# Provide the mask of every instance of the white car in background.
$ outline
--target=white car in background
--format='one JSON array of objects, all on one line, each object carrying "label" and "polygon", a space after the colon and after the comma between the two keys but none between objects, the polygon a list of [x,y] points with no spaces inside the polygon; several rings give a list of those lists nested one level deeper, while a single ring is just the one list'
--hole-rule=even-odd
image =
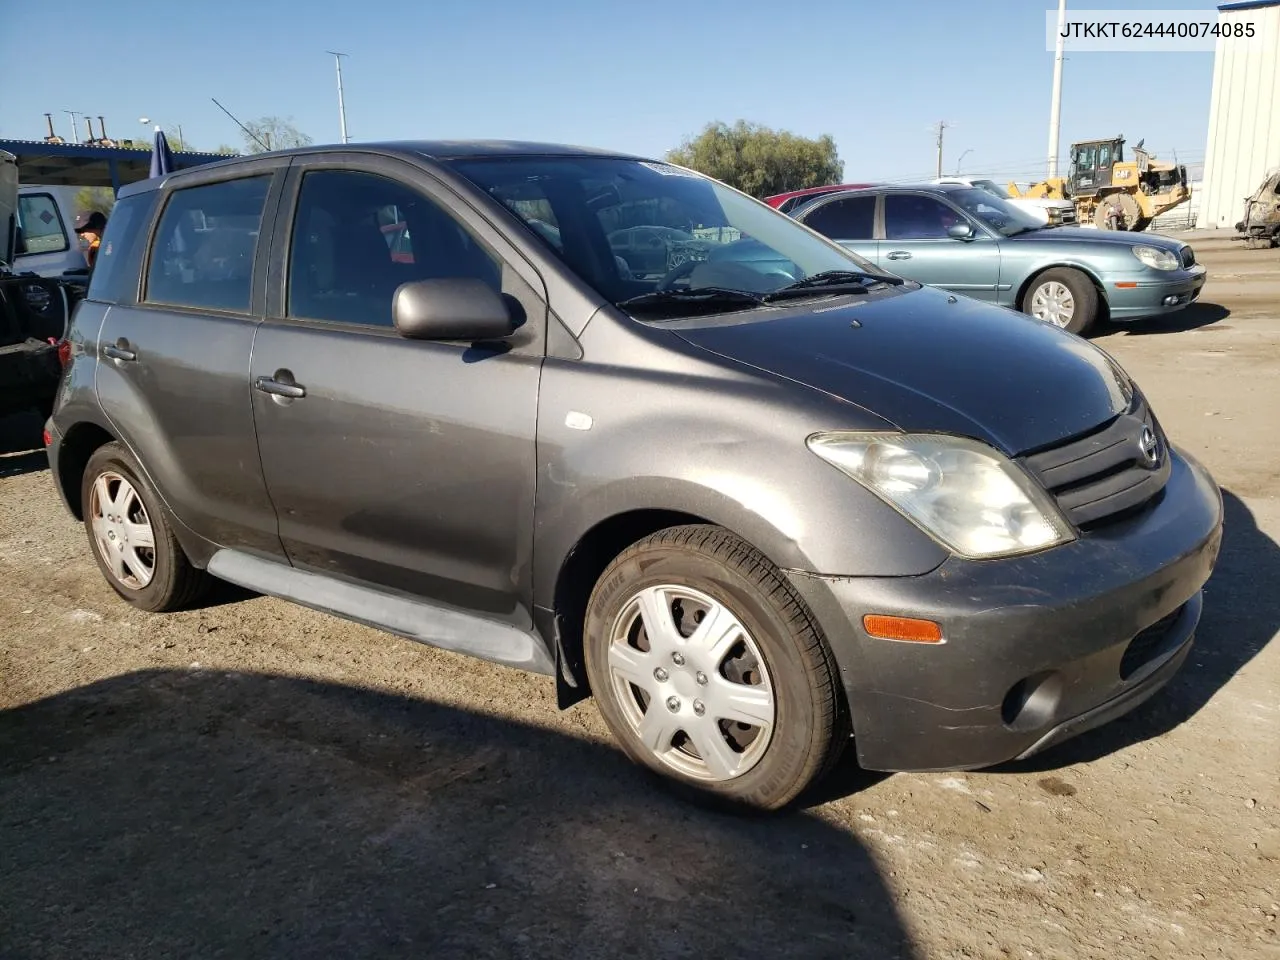
[{"label": "white car in background", "polygon": [[1078,222],[1077,214],[1072,201],[1041,198],[1012,197],[1006,189],[990,178],[973,177],[956,175],[937,178],[932,183],[941,184],[957,184],[985,190],[1025,211],[1045,224],[1075,226]]}]

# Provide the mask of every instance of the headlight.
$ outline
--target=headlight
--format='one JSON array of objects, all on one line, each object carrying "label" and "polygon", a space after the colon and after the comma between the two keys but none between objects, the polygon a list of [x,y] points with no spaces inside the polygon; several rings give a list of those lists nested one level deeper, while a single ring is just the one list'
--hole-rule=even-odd
[{"label": "headlight", "polygon": [[1133,255],[1148,267],[1159,270],[1173,270],[1178,268],[1179,262],[1176,255],[1168,251],[1149,246],[1139,245],[1131,248]]},{"label": "headlight", "polygon": [[1017,466],[991,447],[967,438],[924,434],[875,434],[835,432],[812,435],[806,442],[811,450],[890,504],[954,553],[972,559],[996,558],[1031,552],[1074,539],[1072,530],[1048,494]]}]

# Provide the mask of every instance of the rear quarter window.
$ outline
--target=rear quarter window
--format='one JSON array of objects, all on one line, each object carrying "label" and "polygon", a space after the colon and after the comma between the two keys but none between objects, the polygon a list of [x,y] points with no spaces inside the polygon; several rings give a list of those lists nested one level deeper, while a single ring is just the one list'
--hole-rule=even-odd
[{"label": "rear quarter window", "polygon": [[88,299],[116,303],[133,303],[137,297],[138,276],[147,232],[159,195],[157,190],[118,199],[108,221],[91,275],[87,295]]}]

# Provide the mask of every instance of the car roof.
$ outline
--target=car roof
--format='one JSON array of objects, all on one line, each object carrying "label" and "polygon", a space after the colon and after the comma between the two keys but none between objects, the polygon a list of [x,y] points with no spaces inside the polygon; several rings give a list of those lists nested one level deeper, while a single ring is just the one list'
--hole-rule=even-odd
[{"label": "car roof", "polygon": [[765,197],[764,201],[784,199],[826,192],[830,192],[874,186],[874,184],[835,184],[799,189]]},{"label": "car roof", "polygon": [[164,182],[181,180],[193,175],[204,176],[212,169],[227,169],[269,156],[320,156],[331,153],[364,153],[399,156],[408,159],[425,159],[441,162],[493,158],[530,157],[585,157],[608,158],[655,162],[653,158],[597,148],[557,143],[508,140],[399,140],[336,144],[328,144],[237,156],[128,185],[120,190],[119,196],[123,197],[156,189]]}]

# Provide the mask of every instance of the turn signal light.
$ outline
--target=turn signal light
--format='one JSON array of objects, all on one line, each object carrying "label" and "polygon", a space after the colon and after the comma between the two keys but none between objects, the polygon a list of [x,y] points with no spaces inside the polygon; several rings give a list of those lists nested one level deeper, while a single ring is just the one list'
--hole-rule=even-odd
[{"label": "turn signal light", "polygon": [[45,429],[43,432],[43,443],[46,447],[50,446],[52,442],[52,438],[49,430]]},{"label": "turn signal light", "polygon": [[868,614],[863,617],[863,626],[865,631],[874,638],[908,642],[936,644],[944,642],[940,625],[932,621],[893,616]]}]

